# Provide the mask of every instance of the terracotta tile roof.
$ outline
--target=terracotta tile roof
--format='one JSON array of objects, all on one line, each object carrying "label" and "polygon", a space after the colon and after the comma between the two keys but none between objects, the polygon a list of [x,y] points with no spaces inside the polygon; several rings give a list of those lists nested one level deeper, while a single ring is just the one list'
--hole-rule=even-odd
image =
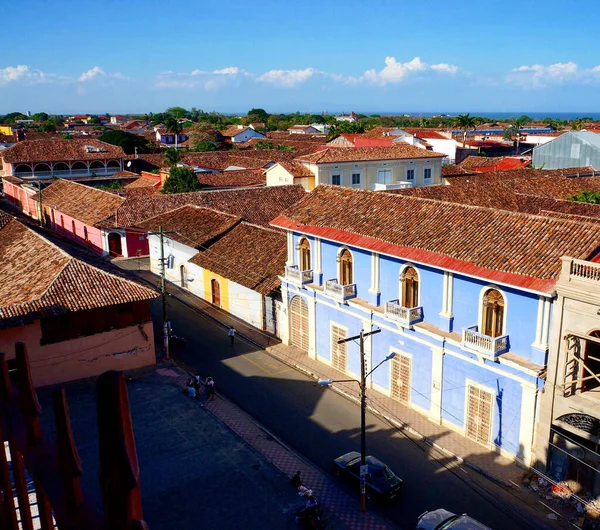
[{"label": "terracotta tile roof", "polygon": [[448,137],[435,130],[430,129],[408,128],[403,128],[403,130],[409,133],[417,136],[418,138],[425,139],[450,140]]},{"label": "terracotta tile roof", "polygon": [[[263,149],[257,149],[253,152],[263,153],[263,156],[273,157],[275,161],[287,158],[313,153],[325,147],[325,137],[323,136],[317,139],[311,137],[313,135],[298,135],[290,137],[286,132],[286,136],[282,138],[276,138],[270,137],[266,139],[256,138],[252,138],[247,141],[233,145],[234,149],[238,150],[246,157],[251,151],[249,149],[254,147],[258,141],[262,142],[269,141],[273,144],[275,148],[267,150]],[[279,145],[292,147],[294,151],[275,149]]]},{"label": "terracotta tile roof", "polygon": [[600,233],[595,225],[479,207],[462,205],[385,193],[364,191],[336,186],[320,186],[273,221],[272,225],[317,235],[321,237],[474,276],[539,292],[552,292],[561,268],[560,256],[567,255],[586,260],[600,247]]},{"label": "terracotta tile roof", "polygon": [[8,135],[0,134],[0,144],[12,144],[16,143],[16,138],[12,135]]},{"label": "terracotta tile roof", "polygon": [[239,187],[262,186],[266,185],[266,178],[263,172],[259,170],[230,170],[225,172],[213,173],[201,172],[196,174],[199,183],[208,188],[234,188]]},{"label": "terracotta tile roof", "polygon": [[297,158],[298,160],[316,164],[341,162],[364,161],[389,160],[420,158],[432,158],[445,157],[446,155],[432,151],[428,151],[405,143],[397,143],[392,146],[386,147],[359,147],[343,149],[337,148],[328,148],[310,155],[305,155]]},{"label": "terracotta tile roof", "polygon": [[187,153],[183,154],[182,161],[187,164],[200,167],[222,171],[232,166],[247,169],[261,169],[273,162],[272,156],[276,156],[269,151],[241,152],[237,151],[223,151],[209,152]]},{"label": "terracotta tile roof", "polygon": [[223,130],[219,131],[222,136],[225,137],[230,138],[235,136],[245,131],[250,128],[247,126],[239,127],[236,125],[232,125]]},{"label": "terracotta tile roof", "polygon": [[17,221],[13,220],[0,229],[0,254],[3,258],[0,262],[0,276],[11,279],[0,283],[0,328],[20,326],[32,322],[39,317],[54,316],[69,312],[103,307],[155,298],[158,294],[155,290],[142,285],[128,278],[113,266],[83,252],[74,255],[61,248],[55,243]]},{"label": "terracotta tile roof", "polygon": [[447,164],[442,166],[442,177],[448,176],[463,175],[471,175],[475,172],[461,167],[460,166]]},{"label": "terracotta tile roof", "polygon": [[283,161],[279,162],[279,166],[280,165],[293,176],[297,178],[310,177],[314,176],[312,172],[302,164],[298,162],[294,161]]},{"label": "terracotta tile roof", "polygon": [[[590,206],[593,207],[589,213],[595,216],[583,215],[565,212],[545,210],[540,210],[539,215],[554,217],[576,221],[598,224],[600,224],[600,205],[590,204],[586,206]],[[563,201],[553,201],[556,202],[565,202]]]},{"label": "terracotta tile roof", "polygon": [[119,227],[134,226],[147,219],[170,210],[190,204],[193,205],[209,207],[219,211],[236,215],[251,223],[263,226],[268,226],[270,221],[276,217],[284,210],[302,198],[306,193],[303,187],[299,185],[281,186],[210,191],[176,194],[162,194],[145,197],[127,199],[114,215],[105,221],[105,225],[109,227]]},{"label": "terracotta tile roof", "polygon": [[158,231],[161,225],[164,231],[172,232],[167,237],[188,246],[196,248],[209,246],[214,240],[228,231],[241,221],[240,217],[220,212],[210,208],[189,205],[160,214],[137,225],[145,231]]},{"label": "terracotta tile roof", "polygon": [[152,187],[156,187],[160,186],[160,181],[147,177],[137,175],[139,174],[128,172],[121,172],[124,173],[131,173],[131,175],[136,177],[135,179],[128,183],[124,185],[124,189],[131,189]]},{"label": "terracotta tile roof", "polygon": [[487,157],[470,155],[456,165],[465,169],[471,169],[481,167],[493,167],[502,161],[505,157],[500,156],[498,157]]},{"label": "terracotta tile roof", "polygon": [[[122,148],[101,141],[93,138],[76,138],[69,140],[40,140],[36,141],[26,140],[0,151],[0,156],[6,163],[48,161],[111,159],[122,159],[125,155]],[[98,152],[87,152],[86,145],[101,150]]]},{"label": "terracotta tile roof", "polygon": [[[125,199],[117,195],[75,182],[64,179],[58,179],[42,191],[42,205],[54,209],[78,220],[88,225],[95,225],[105,218],[111,215],[124,203]],[[39,194],[34,194],[34,200],[39,201]]]},{"label": "terracotta tile roof", "polygon": [[0,210],[0,229],[1,229],[14,219],[13,217],[6,213]]},{"label": "terracotta tile roof", "polygon": [[139,175],[137,173],[126,170],[124,170],[118,172],[111,176],[114,177],[125,177],[129,176],[134,177],[139,177]]},{"label": "terracotta tile roof", "polygon": [[539,215],[548,215],[548,212],[554,212],[553,216],[559,213],[571,216],[578,216],[584,218],[589,218],[600,219],[600,205],[545,197],[521,194],[517,194],[516,197],[519,211]]},{"label": "terracotta tile roof", "polygon": [[279,275],[283,274],[287,257],[286,234],[280,231],[242,222],[210,246],[207,250],[201,251],[188,261],[264,295],[268,295],[280,285]]},{"label": "terracotta tile roof", "polygon": [[398,129],[398,127],[376,127],[366,132],[361,135],[365,138],[378,138],[387,137],[387,134],[392,131]]},{"label": "terracotta tile roof", "polygon": [[[509,180],[547,176],[574,175],[594,175],[594,169],[590,167],[584,167],[580,168],[572,168],[552,170],[541,170],[530,168],[524,168],[513,170],[474,172],[462,174],[448,175],[448,183],[451,185],[461,185],[479,182],[488,182],[498,180]],[[444,166],[442,170],[444,173],[444,168],[449,168],[454,166]]]},{"label": "terracotta tile roof", "polygon": [[2,180],[8,182],[12,184],[21,184],[25,182],[23,179],[13,176],[4,176],[3,175]]}]

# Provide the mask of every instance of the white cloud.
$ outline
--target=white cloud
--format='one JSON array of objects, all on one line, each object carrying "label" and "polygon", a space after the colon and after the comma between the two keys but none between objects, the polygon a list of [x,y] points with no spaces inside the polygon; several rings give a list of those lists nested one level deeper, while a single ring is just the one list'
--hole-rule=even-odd
[{"label": "white cloud", "polygon": [[536,64],[530,65],[524,65],[512,69],[510,74],[505,78],[507,82],[519,85],[533,87],[543,87],[551,84],[562,83],[568,81],[586,81],[590,74],[595,72],[597,67],[590,69],[580,69],[576,63],[571,61],[564,63],[561,62],[548,65]]},{"label": "white cloud", "polygon": [[429,65],[421,60],[418,56],[407,62],[398,62],[395,57],[387,56],[385,59],[385,66],[382,70],[378,71],[374,69],[367,70],[360,78],[349,78],[350,82],[362,81],[374,84],[385,85],[390,84],[399,83],[405,80],[407,76],[428,71],[434,71],[442,73],[454,74],[458,71],[458,67],[447,63],[442,63],[433,65]]},{"label": "white cloud", "polygon": [[303,83],[312,77],[317,72],[312,68],[307,68],[300,70],[271,70],[264,73],[256,78],[257,81],[285,88],[290,88],[302,83]]},{"label": "white cloud", "polygon": [[98,66],[94,66],[94,67],[86,72],[82,73],[83,74],[79,77],[79,81],[83,82],[91,80],[98,77],[105,77],[108,75]]},{"label": "white cloud", "polygon": [[17,66],[8,66],[4,68],[0,68],[0,86],[15,82],[41,83],[67,79],[55,74],[47,74],[39,70],[30,67],[26,65],[19,65]]},{"label": "white cloud", "polygon": [[213,90],[224,86],[228,83],[236,80],[243,76],[250,76],[251,74],[236,66],[232,66],[210,71],[196,69],[188,73],[186,72],[181,73],[169,71],[159,74],[156,86],[164,88],[175,88],[173,87],[187,88],[202,87],[207,90]]}]

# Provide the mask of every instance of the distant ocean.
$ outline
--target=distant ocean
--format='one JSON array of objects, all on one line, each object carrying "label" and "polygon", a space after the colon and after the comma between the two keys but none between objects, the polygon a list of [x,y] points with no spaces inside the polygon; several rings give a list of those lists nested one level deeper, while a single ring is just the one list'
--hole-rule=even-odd
[{"label": "distant ocean", "polygon": [[[542,112],[534,111],[495,112],[477,111],[464,111],[469,113],[473,116],[483,116],[501,120],[513,117],[518,117],[522,115],[526,115],[532,118],[541,120],[547,117],[558,120],[572,120],[581,117],[588,117],[594,120],[600,120],[600,112]],[[455,116],[464,112],[376,112],[354,111],[357,113],[369,115],[374,114],[378,114],[382,116],[396,116],[400,115],[421,116],[426,117],[444,115]]]}]

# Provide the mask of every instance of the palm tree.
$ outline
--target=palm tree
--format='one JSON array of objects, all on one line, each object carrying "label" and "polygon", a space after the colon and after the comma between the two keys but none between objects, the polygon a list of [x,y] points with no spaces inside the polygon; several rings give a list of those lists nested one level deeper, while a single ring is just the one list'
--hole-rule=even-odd
[{"label": "palm tree", "polygon": [[179,161],[181,158],[181,153],[175,148],[172,147],[165,150],[165,159],[169,166],[170,167],[176,166]]},{"label": "palm tree", "polygon": [[467,133],[469,129],[474,129],[477,124],[477,118],[468,113],[466,114],[458,115],[454,120],[454,125],[460,127],[463,131],[463,148],[466,144]]},{"label": "palm tree", "polygon": [[530,118],[524,115],[524,116],[510,120],[510,126],[505,129],[504,133],[504,137],[514,141],[516,138],[516,154],[519,155],[520,153],[520,131],[523,125],[524,125],[530,121]]},{"label": "palm tree", "polygon": [[183,128],[182,124],[173,116],[168,116],[165,120],[164,124],[167,132],[174,134],[175,138],[175,148],[178,149],[178,135],[182,132]]}]

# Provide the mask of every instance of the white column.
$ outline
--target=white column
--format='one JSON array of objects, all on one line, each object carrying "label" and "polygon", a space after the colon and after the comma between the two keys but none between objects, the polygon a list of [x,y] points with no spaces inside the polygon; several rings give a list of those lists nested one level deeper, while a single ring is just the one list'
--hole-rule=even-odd
[{"label": "white column", "polygon": [[453,273],[449,272],[445,272],[443,282],[443,291],[442,310],[440,315],[449,318],[453,316],[452,312],[453,302]]},{"label": "white column", "polygon": [[453,273],[449,272],[448,273],[448,286],[447,309],[447,316],[452,316],[453,314],[453,282],[454,278]]},{"label": "white column", "polygon": [[430,414],[430,418],[439,424],[441,424],[442,416],[442,396],[443,374],[443,368],[444,352],[443,348],[432,347],[432,370],[431,393]]},{"label": "white column", "polygon": [[316,325],[317,320],[316,317],[316,298],[313,291],[313,294],[307,301],[308,310],[309,330],[309,344],[308,355],[316,360],[317,358],[317,351],[316,344],[317,340]]},{"label": "white column", "polygon": [[537,318],[536,329],[536,333],[534,346],[540,348],[542,344],[542,326],[544,310],[544,297],[539,295]]},{"label": "white column", "polygon": [[322,243],[320,238],[315,238],[314,244],[315,250],[314,265],[313,276],[315,283],[321,284],[319,278],[322,273]]},{"label": "white column", "polygon": [[291,231],[287,231],[287,258],[286,265],[290,266],[293,265],[294,261],[294,253],[293,238],[293,234]]},{"label": "white column", "polygon": [[289,308],[288,297],[288,286],[286,282],[281,282],[281,292],[282,302],[280,312],[278,316],[279,320],[278,325],[279,323],[280,338],[283,344],[290,345],[289,321],[290,322]]},{"label": "white column", "polygon": [[545,297],[544,300],[544,312],[542,328],[542,338],[541,342],[544,349],[548,347],[548,337],[549,331],[550,313],[551,303],[549,298]]},{"label": "white column", "polygon": [[537,395],[536,387],[524,386],[522,388],[521,415],[520,424],[519,447],[516,455],[525,462],[525,464],[530,465],[534,439],[535,412]]},{"label": "white column", "polygon": [[443,293],[441,315],[446,315],[447,311],[448,301],[448,273],[444,271],[443,284]]},{"label": "white column", "polygon": [[380,273],[379,269],[380,265],[379,254],[374,252],[371,255],[371,284],[370,291],[373,293],[379,293]]}]

